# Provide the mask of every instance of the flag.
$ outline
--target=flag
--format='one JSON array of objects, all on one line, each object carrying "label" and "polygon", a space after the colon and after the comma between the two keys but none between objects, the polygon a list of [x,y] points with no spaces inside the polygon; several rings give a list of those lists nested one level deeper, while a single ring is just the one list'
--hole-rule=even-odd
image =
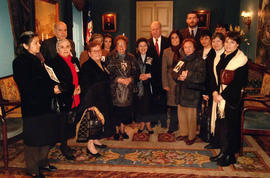
[{"label": "flag", "polygon": [[91,7],[89,7],[87,13],[87,21],[86,36],[86,41],[85,39],[86,43],[88,43],[91,38],[93,30],[93,24],[91,16]]}]

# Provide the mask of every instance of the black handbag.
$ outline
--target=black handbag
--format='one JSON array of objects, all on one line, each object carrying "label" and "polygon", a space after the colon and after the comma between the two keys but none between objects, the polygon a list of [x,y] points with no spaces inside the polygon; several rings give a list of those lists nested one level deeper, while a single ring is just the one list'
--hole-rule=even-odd
[{"label": "black handbag", "polygon": [[77,142],[87,142],[89,139],[90,138],[96,137],[104,132],[104,128],[102,122],[98,117],[95,111],[93,110],[87,110],[83,115],[81,121],[78,132]]},{"label": "black handbag", "polygon": [[200,123],[200,130],[199,137],[205,142],[210,142],[212,136],[211,131],[211,108],[209,108],[208,103],[207,101],[204,101],[204,107],[203,109],[200,118],[201,116]]},{"label": "black handbag", "polygon": [[51,100],[51,110],[54,112],[59,113],[64,110],[62,109],[66,107],[64,102],[63,102],[59,96],[60,95],[53,95],[52,99]]}]

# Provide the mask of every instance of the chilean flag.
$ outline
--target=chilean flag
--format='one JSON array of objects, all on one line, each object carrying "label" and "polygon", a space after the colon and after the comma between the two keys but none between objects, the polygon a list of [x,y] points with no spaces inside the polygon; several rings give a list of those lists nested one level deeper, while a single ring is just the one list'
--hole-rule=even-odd
[{"label": "chilean flag", "polygon": [[91,7],[89,7],[87,13],[87,22],[86,37],[86,43],[88,44],[90,39],[91,39],[92,34],[93,30],[93,24],[91,16]]}]

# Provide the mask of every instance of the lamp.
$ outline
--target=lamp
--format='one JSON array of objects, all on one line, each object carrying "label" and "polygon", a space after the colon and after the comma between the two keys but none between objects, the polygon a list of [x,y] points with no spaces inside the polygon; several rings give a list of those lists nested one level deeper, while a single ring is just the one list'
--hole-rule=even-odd
[{"label": "lamp", "polygon": [[248,26],[248,30],[250,30],[251,19],[252,13],[253,12],[250,12],[242,11],[241,15],[243,19],[242,19],[244,24]]}]

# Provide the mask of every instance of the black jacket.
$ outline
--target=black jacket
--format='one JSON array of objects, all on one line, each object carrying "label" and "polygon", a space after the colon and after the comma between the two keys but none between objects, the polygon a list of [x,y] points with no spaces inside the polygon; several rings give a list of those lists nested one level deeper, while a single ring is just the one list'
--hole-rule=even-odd
[{"label": "black jacket", "polygon": [[31,146],[40,146],[53,144],[56,142],[57,128],[58,128],[56,115],[53,114],[51,110],[51,99],[53,95],[54,91],[54,87],[57,83],[51,80],[46,70],[37,57],[26,51],[25,50],[25,54],[19,55],[13,62],[13,67],[14,79],[18,86],[19,91],[21,96],[22,112],[23,120],[23,135],[25,144]]},{"label": "black jacket", "polygon": [[149,41],[150,45],[148,50],[149,54],[153,59],[151,77],[152,75],[151,80],[153,89],[153,93],[156,97],[157,96],[161,94],[165,92],[164,91],[162,87],[161,70],[162,72],[162,58],[164,49],[168,48],[170,43],[169,44],[169,39],[163,36],[161,36],[161,40],[160,55],[158,56],[155,46],[154,41],[153,43],[153,38],[150,38]]},{"label": "black jacket", "polygon": [[182,68],[184,68],[180,71],[187,70],[188,70],[188,74],[185,80],[181,81],[177,80],[179,74],[173,73],[173,78],[177,81],[179,86],[179,90],[176,91],[176,98],[179,102],[177,103],[185,107],[192,107],[196,108],[197,107],[200,100],[201,93],[202,87],[203,89],[206,73],[205,62],[198,54],[194,53],[184,58],[183,59],[185,63]]},{"label": "black jacket", "polygon": [[[55,59],[50,60],[46,60],[46,64],[51,67],[52,67],[57,77],[60,82],[60,89],[62,93],[60,94],[59,95],[59,96],[63,102],[64,102],[66,107],[64,108],[65,110],[63,111],[69,111],[71,108],[73,100],[73,95],[75,87],[75,86],[73,83],[73,77],[70,69],[68,65],[64,60],[63,58],[58,55],[57,55]],[[72,57],[71,62],[75,65],[76,65],[78,70],[79,70],[77,73],[78,74],[78,78],[79,80],[79,76],[80,67],[79,62],[77,58]]]}]

